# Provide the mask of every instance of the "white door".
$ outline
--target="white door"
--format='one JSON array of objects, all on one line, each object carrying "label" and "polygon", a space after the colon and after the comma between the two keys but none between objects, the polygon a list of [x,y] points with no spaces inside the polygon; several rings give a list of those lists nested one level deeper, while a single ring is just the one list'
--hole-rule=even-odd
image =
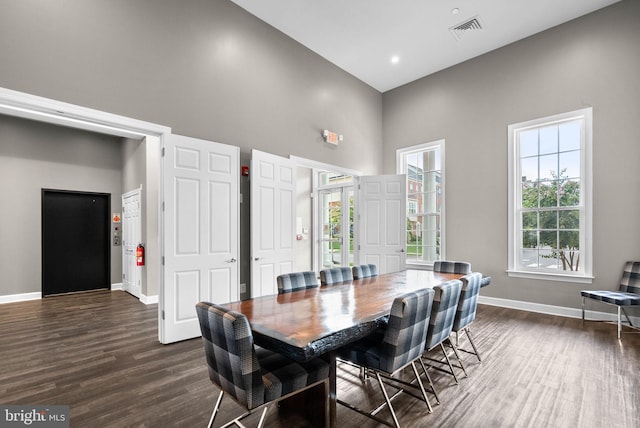
[{"label": "white door", "polygon": [[122,249],[123,289],[138,298],[140,298],[141,290],[142,267],[137,267],[135,253],[137,245],[141,242],[142,238],[141,231],[141,188],[122,194]]},{"label": "white door", "polygon": [[222,303],[239,300],[239,148],[232,146],[171,134],[166,140],[163,153],[163,230],[164,234],[163,253],[164,258],[163,281],[160,294],[161,316],[161,343],[169,343],[195,337],[201,334],[195,308],[196,302],[203,301]]},{"label": "white door", "polygon": [[295,213],[295,165],[291,160],[252,149],[250,189],[251,193],[251,297],[277,294],[276,278],[278,274],[292,272],[294,264]]},{"label": "white door", "polygon": [[372,263],[377,265],[380,273],[386,273],[404,270],[406,266],[406,175],[383,175],[359,177],[358,196],[358,209],[359,215],[358,234],[359,250],[358,259],[360,264]]}]

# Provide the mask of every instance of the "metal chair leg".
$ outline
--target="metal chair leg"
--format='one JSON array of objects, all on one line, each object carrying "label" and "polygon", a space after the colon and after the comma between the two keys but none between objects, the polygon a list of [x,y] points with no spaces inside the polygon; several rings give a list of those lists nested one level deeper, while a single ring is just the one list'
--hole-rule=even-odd
[{"label": "metal chair leg", "polygon": [[459,384],[459,382],[449,358],[449,357],[444,346],[442,342],[440,344],[441,349],[450,368],[452,374],[454,378],[456,384]]},{"label": "metal chair leg", "polygon": [[424,400],[427,405],[429,414],[430,413],[434,412],[433,411],[431,404],[427,396],[427,394],[421,379],[420,378],[418,371],[415,365],[415,361],[411,363],[414,373],[422,394]]},{"label": "metal chair leg", "polygon": [[582,300],[582,320],[584,323],[585,319],[585,299],[586,299],[583,295]]},{"label": "metal chair leg", "polygon": [[420,359],[419,359],[424,372],[427,379],[434,395],[436,399],[436,403],[440,405],[440,401],[436,390],[432,380],[427,370],[427,368],[424,363],[422,356]]},{"label": "metal chair leg", "polygon": [[472,336],[468,327],[467,327],[464,329],[467,336],[472,347],[477,358],[479,362],[482,362],[482,360],[480,356],[473,340]]},{"label": "metal chair leg", "polygon": [[376,371],[376,376],[379,384],[382,391],[390,412],[394,421],[396,428],[400,428],[400,425],[397,418],[389,397],[383,384],[380,374]]},{"label": "metal chair leg", "polygon": [[617,338],[620,339],[621,335],[621,306],[618,306],[617,309]]},{"label": "metal chair leg", "polygon": [[[461,359],[456,346],[449,340],[449,342],[454,352],[454,353],[460,364],[460,366],[462,370],[465,375],[465,377],[468,377],[468,373],[467,373],[463,363],[462,359]],[[452,366],[452,370],[453,372],[453,368]]]},{"label": "metal chair leg", "polygon": [[215,405],[207,427],[211,428],[216,415],[219,409],[220,404],[223,397],[224,391],[221,390]]}]

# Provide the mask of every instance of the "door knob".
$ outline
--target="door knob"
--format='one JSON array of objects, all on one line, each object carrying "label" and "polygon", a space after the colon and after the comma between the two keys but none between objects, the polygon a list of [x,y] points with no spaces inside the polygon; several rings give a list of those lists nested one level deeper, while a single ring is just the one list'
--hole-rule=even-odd
[{"label": "door knob", "polygon": [[232,259],[225,261],[228,263],[235,263],[237,260],[234,258],[230,258]]},{"label": "door knob", "polygon": [[261,259],[261,257],[256,257],[255,256],[254,261],[257,261]]}]

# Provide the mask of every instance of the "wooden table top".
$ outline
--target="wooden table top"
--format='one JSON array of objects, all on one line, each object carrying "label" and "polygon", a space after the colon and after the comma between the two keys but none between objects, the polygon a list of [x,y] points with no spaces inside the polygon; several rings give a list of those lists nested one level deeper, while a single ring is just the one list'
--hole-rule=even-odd
[{"label": "wooden table top", "polygon": [[408,270],[333,285],[246,300],[222,305],[246,316],[250,323],[256,344],[279,352],[297,361],[306,361],[319,356],[369,334],[381,323],[384,316],[389,314],[392,303],[395,298],[410,291],[422,288],[431,288],[452,279],[458,279],[461,275],[418,270]]}]

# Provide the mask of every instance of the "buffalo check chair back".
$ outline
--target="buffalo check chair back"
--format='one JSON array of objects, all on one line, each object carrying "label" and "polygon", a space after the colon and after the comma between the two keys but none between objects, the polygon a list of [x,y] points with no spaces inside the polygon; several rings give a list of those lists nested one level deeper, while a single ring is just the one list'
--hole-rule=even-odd
[{"label": "buffalo check chair back", "polygon": [[471,265],[469,262],[457,261],[438,260],[434,261],[433,270],[435,272],[447,273],[451,273],[465,275],[471,273]]},{"label": "buffalo check chair back", "polygon": [[338,267],[336,268],[325,269],[320,271],[320,275],[321,285],[330,285],[334,284],[353,280],[353,275],[351,267]]},{"label": "buffalo check chair back", "polygon": [[456,314],[462,286],[462,281],[457,279],[448,281],[438,286],[434,287],[435,295],[430,319],[430,323],[425,346],[427,351],[431,350],[437,346],[441,348],[450,371],[454,378],[456,383],[458,383],[458,379],[444,346],[445,342],[449,344],[453,349],[463,371],[467,374],[463,364],[458,354],[457,348],[450,339]]},{"label": "buffalo check chair back", "polygon": [[246,408],[247,412],[230,422],[242,427],[240,420],[252,413],[252,410],[264,405],[262,415],[258,426],[262,425],[268,408],[268,404],[323,382],[327,393],[330,366],[328,362],[318,359],[303,363],[295,362],[277,353],[255,346],[250,326],[246,317],[242,314],[208,302],[200,302],[195,306],[201,329],[205,354],[210,380],[221,390],[208,426],[212,426],[224,393],[232,396],[238,403]]},{"label": "buffalo check chair back", "polygon": [[474,343],[470,330],[470,325],[474,320],[476,315],[479,292],[481,287],[482,279],[482,274],[478,272],[465,275],[461,277],[462,285],[460,296],[455,316],[452,330],[456,333],[456,346],[458,345],[459,333],[464,331],[473,349],[473,353],[480,362],[481,358]]},{"label": "buffalo check chair back", "polygon": [[[426,403],[430,412],[432,410],[422,382],[418,373],[415,363],[421,360],[421,356],[424,351],[426,334],[429,327],[429,321],[434,293],[433,289],[420,289],[394,299],[386,326],[381,327],[371,335],[339,349],[338,354],[342,360],[351,362],[366,369],[369,375],[375,375],[385,399],[385,403],[372,411],[368,412],[340,400],[338,402],[386,426],[390,423],[376,416],[377,411],[384,405],[388,406],[396,427],[400,425],[384,384],[392,386],[400,384],[399,391],[409,392],[409,388],[414,389],[419,389],[422,395],[413,395]],[[411,364],[417,383],[413,384],[393,376]]]},{"label": "buffalo check chair back", "polygon": [[358,279],[372,277],[377,276],[378,274],[377,266],[374,264],[366,264],[362,265],[353,266],[352,270],[353,278]]},{"label": "buffalo check chair back", "polygon": [[277,282],[278,294],[286,293],[305,289],[318,287],[318,280],[314,271],[306,271],[302,272],[299,272],[277,275]]}]

